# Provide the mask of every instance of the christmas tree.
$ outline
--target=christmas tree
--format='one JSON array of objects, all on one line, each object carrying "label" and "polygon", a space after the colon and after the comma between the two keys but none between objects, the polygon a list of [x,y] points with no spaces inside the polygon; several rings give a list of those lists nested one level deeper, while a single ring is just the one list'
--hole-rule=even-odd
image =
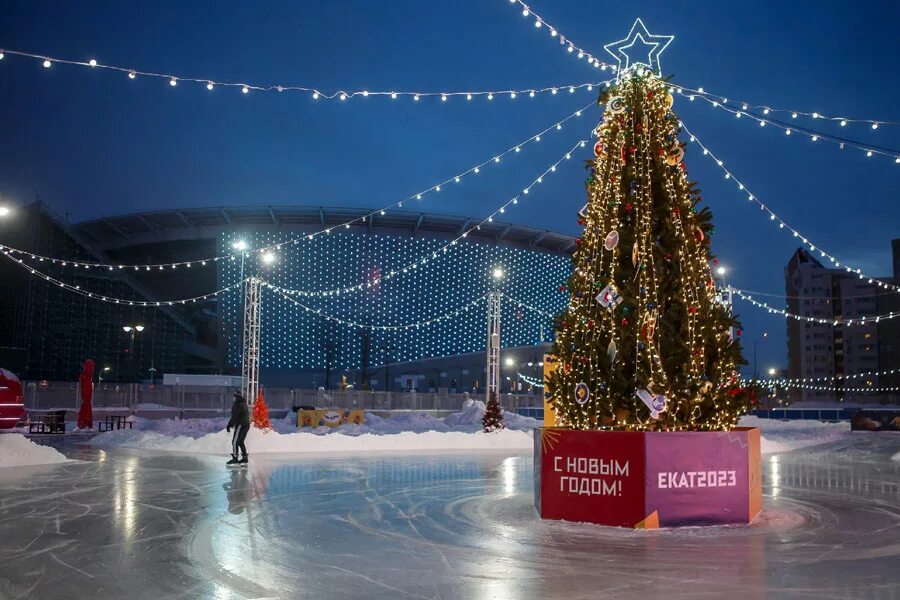
[{"label": "christmas tree", "polygon": [[559,288],[570,297],[567,309],[557,317],[554,353],[561,365],[548,379],[549,399],[557,414],[557,425],[580,429],[651,430],[729,430],[749,406],[750,393],[739,386],[736,366],[743,363],[740,346],[732,332],[740,325],[719,297],[711,271],[710,237],[713,231],[710,210],[696,207],[702,199],[695,183],[688,179],[671,90],[652,70],[630,69],[621,74],[617,83],[602,92],[599,103],[605,107],[604,117],[596,131],[595,159],[588,162],[588,203],[578,214],[585,233],[576,241],[571,278]]},{"label": "christmas tree", "polygon": [[257,399],[253,405],[251,418],[253,426],[264,431],[272,430],[272,425],[269,416],[269,412],[261,388],[258,392]]},{"label": "christmas tree", "polygon": [[488,434],[493,431],[497,431],[504,428],[502,412],[496,394],[491,394],[486,405],[485,412],[482,419],[483,431]]}]

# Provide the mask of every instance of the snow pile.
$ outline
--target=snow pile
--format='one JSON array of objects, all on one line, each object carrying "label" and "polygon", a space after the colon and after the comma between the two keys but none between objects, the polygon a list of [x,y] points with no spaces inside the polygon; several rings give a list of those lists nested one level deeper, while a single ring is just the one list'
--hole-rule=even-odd
[{"label": "snow pile", "polygon": [[68,460],[65,456],[53,448],[37,444],[20,434],[1,434],[0,439],[0,468],[62,463]]},{"label": "snow pile", "polygon": [[[425,413],[412,412],[385,419],[367,411],[363,425],[348,424],[335,428],[324,427],[296,429],[296,413],[289,412],[285,418],[273,422],[273,431],[264,433],[251,427],[247,440],[249,453],[322,453],[345,452],[469,450],[504,450],[531,451],[533,447],[531,430],[540,424],[537,420],[510,413],[503,414],[508,429],[492,434],[481,433],[481,421],[485,407],[483,401],[467,400],[462,411],[440,419]],[[87,443],[98,448],[122,447],[208,454],[225,454],[230,452],[231,434],[224,431],[228,419],[175,419],[153,420],[135,418],[133,430],[121,430],[100,434]]]},{"label": "snow pile", "polygon": [[899,462],[900,462],[900,452],[898,452],[892,456],[892,461]]},{"label": "snow pile", "polygon": [[743,416],[740,422],[740,426],[751,427],[757,427],[761,429],[761,454],[773,454],[828,443],[839,439],[850,434],[850,424],[846,422],[830,423],[808,420],[784,421],[769,419],[763,419],[753,416]]}]

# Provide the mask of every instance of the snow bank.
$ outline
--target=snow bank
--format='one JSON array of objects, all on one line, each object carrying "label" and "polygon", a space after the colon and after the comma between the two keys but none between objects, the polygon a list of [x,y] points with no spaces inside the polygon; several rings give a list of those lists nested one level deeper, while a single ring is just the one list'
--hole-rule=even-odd
[{"label": "snow bank", "polygon": [[65,456],[53,448],[37,444],[20,434],[0,434],[0,468],[62,463],[68,460]]},{"label": "snow bank", "polygon": [[763,419],[753,416],[744,416],[740,422],[740,426],[753,427],[759,427],[761,431],[761,454],[773,454],[828,443],[839,439],[850,434],[850,426],[849,422],[829,423],[808,420],[784,421],[769,419]]},{"label": "snow bank", "polygon": [[[481,419],[484,413],[484,402],[468,400],[461,411],[441,419],[424,413],[405,413],[388,419],[367,411],[364,425],[346,425],[336,428],[325,427],[296,429],[296,413],[291,412],[283,419],[273,421],[273,431],[265,433],[252,428],[248,435],[247,444],[250,453],[316,453],[398,451],[497,450],[531,451],[533,447],[531,430],[540,424],[537,420],[510,413],[504,413],[507,430],[485,435],[481,430]],[[228,422],[225,418],[152,420],[135,418],[133,430],[121,430],[100,434],[88,442],[92,446],[103,448],[121,447],[209,454],[226,454],[230,451],[231,435],[223,430]]]}]

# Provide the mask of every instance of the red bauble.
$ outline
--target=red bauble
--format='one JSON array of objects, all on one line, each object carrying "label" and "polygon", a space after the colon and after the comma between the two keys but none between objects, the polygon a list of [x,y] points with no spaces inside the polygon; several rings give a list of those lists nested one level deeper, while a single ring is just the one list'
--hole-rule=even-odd
[{"label": "red bauble", "polygon": [[689,311],[691,314],[695,314],[697,310],[696,306],[692,305],[689,307]]},{"label": "red bauble", "polygon": [[737,337],[741,337],[742,335],[742,331],[741,329],[737,329],[736,332]]},{"label": "red bauble", "polygon": [[665,153],[665,152],[661,146],[659,149],[658,147],[657,153],[659,156],[663,156]]},{"label": "red bauble", "polygon": [[695,236],[697,240],[698,241],[702,242],[704,240],[705,236],[702,230],[699,227],[695,229]]},{"label": "red bauble", "polygon": [[587,328],[592,328],[594,327],[594,323],[593,320],[588,320],[586,324]]},{"label": "red bauble", "polygon": [[633,206],[631,203],[627,203],[626,202],[625,207],[626,212],[632,212],[633,208]]},{"label": "red bauble", "polygon": [[575,241],[576,245],[579,246],[582,244],[582,240],[581,238],[577,238]]},{"label": "red bauble", "polygon": [[680,214],[680,210],[678,207],[674,207],[672,212],[673,212],[674,215],[679,216]]},{"label": "red bauble", "polygon": [[632,146],[629,147],[629,151],[632,155],[633,154],[636,152],[636,147]]},{"label": "red bauble", "polygon": [[652,99],[654,96],[654,92],[651,90],[647,92],[647,98]]},{"label": "red bauble", "polygon": [[641,123],[637,123],[639,124],[636,124],[635,129],[637,132],[641,132],[643,129],[643,127]]},{"label": "red bauble", "polygon": [[621,322],[622,327],[626,327],[628,326],[628,322],[627,318],[623,318]]},{"label": "red bauble", "polygon": [[713,265],[716,266],[718,265],[718,259],[713,259]]},{"label": "red bauble", "polygon": [[586,225],[586,221],[584,219],[580,219],[579,218],[578,223],[580,226],[584,226]]}]

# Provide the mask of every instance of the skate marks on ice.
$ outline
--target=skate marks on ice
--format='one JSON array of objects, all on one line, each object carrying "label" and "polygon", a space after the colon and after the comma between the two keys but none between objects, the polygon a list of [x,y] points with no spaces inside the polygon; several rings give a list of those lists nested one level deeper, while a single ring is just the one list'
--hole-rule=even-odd
[{"label": "skate marks on ice", "polygon": [[897,571],[900,512],[900,464],[890,460],[897,443],[853,436],[837,444],[764,457],[764,513],[750,526],[638,531],[538,520],[532,506],[532,464],[529,456],[480,453],[423,457],[401,456],[318,458],[275,455],[253,461],[248,469],[226,470],[218,458],[94,451],[93,462],[72,463],[0,480],[0,599],[96,597],[163,598],[490,598],[497,599],[705,597],[756,598],[897,598],[900,594]]}]

